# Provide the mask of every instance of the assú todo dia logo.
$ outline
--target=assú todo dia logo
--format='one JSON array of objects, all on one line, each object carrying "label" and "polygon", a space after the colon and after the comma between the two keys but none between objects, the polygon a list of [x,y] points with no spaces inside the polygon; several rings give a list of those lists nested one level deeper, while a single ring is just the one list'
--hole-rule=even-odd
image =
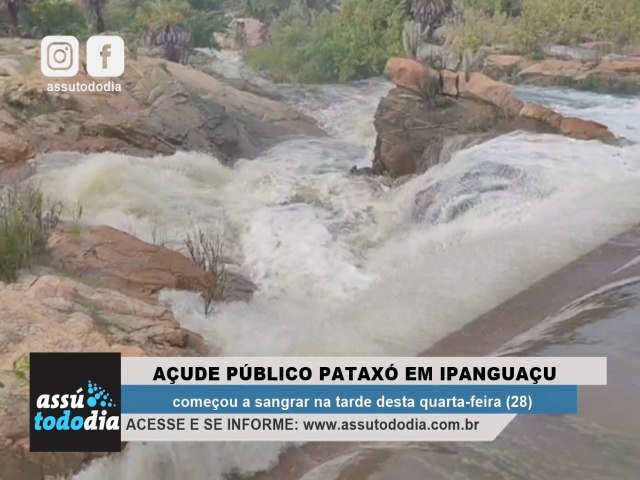
[{"label": "ass\u00fa todo dia logo", "polygon": [[120,433],[121,429],[121,358],[119,353],[30,353],[30,451],[47,452],[115,452],[121,449]]},{"label": "ass\u00fa todo dia logo", "polygon": [[[36,401],[37,410],[34,419],[34,427],[36,431],[45,430],[118,430],[120,425],[120,415],[109,415],[109,410],[116,408],[117,404],[105,389],[89,380],[86,386],[86,391],[82,387],[77,389],[73,394],[41,394]],[[62,413],[59,415],[44,415],[42,409],[51,410],[57,409]],[[89,414],[85,413],[87,409],[91,409]]]}]

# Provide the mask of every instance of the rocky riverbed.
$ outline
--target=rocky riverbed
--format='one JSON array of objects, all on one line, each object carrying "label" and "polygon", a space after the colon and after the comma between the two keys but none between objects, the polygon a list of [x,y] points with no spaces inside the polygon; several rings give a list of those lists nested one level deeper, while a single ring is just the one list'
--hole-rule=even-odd
[{"label": "rocky riverbed", "polygon": [[[41,75],[37,67],[40,51],[39,41],[0,38],[0,161],[11,163],[28,159],[40,152],[67,150],[90,152],[110,151],[139,155],[170,154],[179,150],[198,151],[214,155],[227,163],[241,157],[253,157],[291,135],[324,135],[313,119],[280,102],[236,88],[194,68],[140,55],[135,59],[128,57],[125,75],[118,80],[122,88],[120,93],[74,92],[48,92],[49,79]],[[93,79],[82,71],[73,82],[92,83]]]}]

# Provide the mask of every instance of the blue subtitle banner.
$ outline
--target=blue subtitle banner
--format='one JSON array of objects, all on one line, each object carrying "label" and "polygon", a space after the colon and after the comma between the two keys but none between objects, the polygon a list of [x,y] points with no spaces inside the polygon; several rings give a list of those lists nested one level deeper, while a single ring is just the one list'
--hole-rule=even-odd
[{"label": "blue subtitle banner", "polygon": [[491,414],[577,414],[578,388],[574,385],[435,385],[197,385],[123,385],[121,390],[122,414],[361,414],[380,414],[387,413],[410,414],[432,413]]}]

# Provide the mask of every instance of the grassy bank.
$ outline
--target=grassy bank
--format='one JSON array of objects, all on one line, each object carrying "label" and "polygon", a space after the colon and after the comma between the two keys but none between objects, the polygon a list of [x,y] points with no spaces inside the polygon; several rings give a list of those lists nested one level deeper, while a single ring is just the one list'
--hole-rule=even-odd
[{"label": "grassy bank", "polygon": [[[318,10],[301,7],[298,2],[284,10],[271,25],[271,37],[267,44],[245,55],[249,64],[277,81],[298,82],[328,82],[352,80],[379,74],[389,56],[405,54],[402,45],[403,22],[412,16],[406,7],[411,4],[414,12],[426,12],[430,3],[434,4],[436,9],[443,5],[443,0],[416,0],[409,2],[398,0],[343,0],[338,8],[327,8],[326,2]],[[640,43],[640,0],[455,0],[457,14],[444,19],[419,13],[413,18],[422,22],[421,31],[428,25],[435,27],[443,23],[447,26],[447,43],[461,52],[469,49],[474,50],[481,46],[501,44],[533,57],[542,56],[543,47],[550,44],[575,45],[589,41],[611,41],[620,52],[627,46]]]},{"label": "grassy bank", "polygon": [[15,186],[0,192],[0,280],[7,282],[15,281],[20,270],[31,267],[35,263],[46,260],[48,253],[48,240],[59,219],[60,211],[60,205],[47,205],[42,195],[38,190],[24,186]]},{"label": "grassy bank", "polygon": [[610,41],[619,49],[640,42],[640,0],[461,0],[462,20],[451,26],[451,38],[462,48],[476,48],[482,45],[504,44],[532,55],[539,54],[544,46],[549,44],[574,45],[589,41]]}]

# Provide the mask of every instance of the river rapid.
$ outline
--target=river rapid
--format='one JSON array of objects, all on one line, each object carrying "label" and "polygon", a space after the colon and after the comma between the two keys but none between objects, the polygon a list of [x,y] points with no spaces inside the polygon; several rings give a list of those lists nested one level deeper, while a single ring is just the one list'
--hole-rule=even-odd
[{"label": "river rapid", "polygon": [[[180,250],[185,235],[198,226],[224,238],[226,255],[235,269],[249,276],[259,287],[251,302],[217,305],[207,317],[196,294],[168,291],[161,294],[183,326],[200,333],[224,355],[355,355],[413,355],[540,279],[640,221],[640,99],[547,88],[519,87],[518,94],[570,114],[602,122],[630,142],[620,147],[518,131],[453,154],[451,158],[419,176],[399,182],[346,174],[352,166],[370,166],[375,135],[372,118],[379,101],[392,86],[380,78],[346,85],[275,86],[251,73],[235,55],[225,54],[214,62],[214,68],[228,77],[247,78],[316,118],[331,135],[326,138],[291,138],[252,160],[240,160],[230,169],[205,154],[185,153],[144,159],[109,153],[100,154],[50,153],[39,158],[35,181],[49,194],[70,205],[82,203],[84,222],[109,225]],[[286,445],[271,443],[156,444],[130,444],[123,454],[97,461],[75,477],[79,480],[201,479],[216,480],[245,477],[274,465]],[[626,478],[638,466],[619,463],[619,476],[557,476],[545,471],[523,450],[513,450],[504,469],[483,470],[494,447],[461,446],[454,456],[419,447],[428,454],[407,458],[408,446],[393,450],[368,474],[340,476],[347,459],[308,479],[438,478]],[[536,422],[536,435],[548,435],[557,423]],[[525,354],[557,354],[554,348],[538,345]],[[579,350],[572,354],[608,354]]]}]

